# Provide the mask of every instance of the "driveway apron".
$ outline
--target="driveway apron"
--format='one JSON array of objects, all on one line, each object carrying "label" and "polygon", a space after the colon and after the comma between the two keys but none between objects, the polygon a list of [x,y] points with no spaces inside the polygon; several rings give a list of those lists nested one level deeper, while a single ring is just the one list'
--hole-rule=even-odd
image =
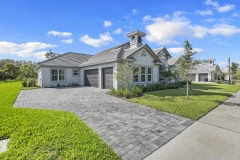
[{"label": "driveway apron", "polygon": [[100,137],[114,149],[116,153],[120,155],[125,160],[132,159],[130,160],[135,160],[143,159],[169,141],[193,123],[191,120],[181,117],[156,110],[115,97],[108,95],[106,90],[88,87],[82,87],[80,88],[49,88],[30,90],[22,90],[15,101],[14,106],[19,107],[38,108],[45,109],[62,110],[69,111],[74,113],[100,135]]}]

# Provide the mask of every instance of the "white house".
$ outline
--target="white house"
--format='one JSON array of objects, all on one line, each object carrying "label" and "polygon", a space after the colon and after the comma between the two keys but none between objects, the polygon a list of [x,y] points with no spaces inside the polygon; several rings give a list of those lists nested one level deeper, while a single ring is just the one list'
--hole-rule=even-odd
[{"label": "white house", "polygon": [[137,71],[134,77],[134,83],[139,84],[146,84],[159,81],[159,72],[163,65],[167,65],[167,60],[170,55],[166,48],[161,49],[161,54],[159,54],[160,49],[154,51],[146,44],[142,44],[142,39],[146,34],[143,32],[137,30],[132,32],[127,35],[130,39],[130,41],[122,44],[103,51],[94,55],[81,54],[73,53],[67,53],[49,60],[45,61],[39,63],[38,76],[38,82],[41,87],[55,87],[58,85],[63,86],[63,85],[67,86],[73,83],[78,84],[82,86],[91,86],[101,88],[119,88],[120,84],[115,75],[117,74],[119,63],[123,61],[123,60],[131,62],[137,66]]},{"label": "white house", "polygon": [[193,69],[190,71],[191,75],[192,78],[191,78],[193,82],[212,82],[216,80],[217,80],[216,67],[218,66],[215,64],[214,63],[215,60],[214,59],[210,59],[208,60],[202,61],[201,63],[194,65]]}]

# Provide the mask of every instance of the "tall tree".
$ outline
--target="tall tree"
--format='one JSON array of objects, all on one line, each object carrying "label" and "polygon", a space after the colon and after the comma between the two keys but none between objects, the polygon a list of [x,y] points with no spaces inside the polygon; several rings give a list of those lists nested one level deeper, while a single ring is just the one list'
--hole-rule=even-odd
[{"label": "tall tree", "polygon": [[231,63],[230,72],[233,80],[234,79],[236,78],[236,75],[239,65],[238,63],[233,62]]},{"label": "tall tree", "polygon": [[197,53],[194,51],[193,51],[192,47],[189,41],[187,39],[184,43],[184,54],[180,57],[179,64],[179,72],[181,76],[186,82],[186,99],[189,99],[189,85],[190,75],[190,71],[193,67],[193,60],[192,56]]},{"label": "tall tree", "polygon": [[18,79],[19,77],[19,79],[30,78],[35,78],[37,77],[36,73],[34,69],[34,64],[32,62],[28,62],[23,64],[20,66],[19,75]]},{"label": "tall tree", "polygon": [[11,80],[16,79],[17,75],[18,77],[19,71],[19,66],[18,66],[13,63],[6,63],[3,67],[2,71],[4,75],[4,78],[7,79],[13,79]]},{"label": "tall tree", "polygon": [[59,54],[55,53],[50,50],[47,52],[46,51],[45,58],[47,59],[51,59],[55,57],[59,56]]},{"label": "tall tree", "polygon": [[240,68],[239,68],[236,73],[236,79],[239,80],[240,80]]},{"label": "tall tree", "polygon": [[221,69],[218,65],[217,65],[215,69],[215,71],[217,75],[217,79],[220,80],[224,80],[225,75],[226,75]]}]

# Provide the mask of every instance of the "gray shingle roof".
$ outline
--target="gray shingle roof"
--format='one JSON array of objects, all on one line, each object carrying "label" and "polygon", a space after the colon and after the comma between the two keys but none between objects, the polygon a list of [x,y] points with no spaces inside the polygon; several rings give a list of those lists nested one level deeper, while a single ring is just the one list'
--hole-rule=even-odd
[{"label": "gray shingle roof", "polygon": [[37,64],[40,66],[47,66],[58,67],[56,66],[61,67],[78,67],[79,65],[80,64],[91,57],[92,57],[92,55],[79,53],[72,52],[68,52],[68,53],[63,54],[59,56],[53,58],[49,60],[47,60],[43,61]]},{"label": "gray shingle roof", "polygon": [[139,50],[145,47],[149,50],[151,50],[153,58],[159,61],[160,63],[160,61],[158,58],[150,48],[147,44],[141,45],[135,48],[130,48],[130,43],[128,42],[103,51],[91,57],[87,60],[78,66],[80,66],[80,67],[93,65],[105,63],[112,62],[114,62],[128,58],[130,56]]},{"label": "gray shingle roof", "polygon": [[169,66],[173,66],[174,65],[178,62],[179,58],[172,58],[168,60],[168,64]]},{"label": "gray shingle roof", "polygon": [[171,58],[172,57],[168,51],[164,46],[163,48],[152,49],[154,50],[152,51],[154,51],[156,55],[163,56],[162,54],[164,54],[160,51],[164,51],[164,53],[165,53],[167,58]]},{"label": "gray shingle roof", "polygon": [[216,65],[208,64],[196,64],[198,65],[194,65],[193,69],[189,72],[191,73],[206,73],[215,71],[216,67]]}]

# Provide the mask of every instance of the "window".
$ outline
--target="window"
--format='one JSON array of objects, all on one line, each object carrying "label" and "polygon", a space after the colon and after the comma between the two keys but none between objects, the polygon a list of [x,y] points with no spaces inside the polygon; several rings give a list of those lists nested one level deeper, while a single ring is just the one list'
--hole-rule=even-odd
[{"label": "window", "polygon": [[51,80],[54,81],[58,81],[58,70],[56,69],[52,69],[51,72]]},{"label": "window", "polygon": [[148,77],[147,81],[150,82],[152,81],[152,68],[150,67],[148,67],[148,72],[147,77]]},{"label": "window", "polygon": [[64,75],[64,70],[63,69],[59,69],[59,81],[64,81],[65,80]]},{"label": "window", "polygon": [[79,76],[79,70],[77,69],[73,69],[73,76]]},{"label": "window", "polygon": [[146,67],[141,67],[141,82],[145,82],[146,72]]},{"label": "window", "polygon": [[133,78],[134,82],[141,82],[139,83],[144,82],[146,83],[147,82],[152,82],[152,73],[153,75],[152,67],[143,66],[139,66],[134,68],[134,72],[133,76],[134,76]]},{"label": "window", "polygon": [[64,81],[65,79],[65,73],[64,69],[51,69],[51,80],[54,81]]},{"label": "window", "polygon": [[134,70],[134,82],[138,82],[139,80],[138,76],[139,77],[138,67],[135,67]]}]

